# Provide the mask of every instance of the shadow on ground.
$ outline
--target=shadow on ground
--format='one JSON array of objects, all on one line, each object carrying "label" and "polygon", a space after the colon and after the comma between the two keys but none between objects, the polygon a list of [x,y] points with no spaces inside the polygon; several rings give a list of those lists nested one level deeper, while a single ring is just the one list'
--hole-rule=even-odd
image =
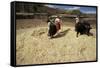
[{"label": "shadow on ground", "polygon": [[57,38],[64,37],[70,30],[70,28],[61,32],[52,38]]}]

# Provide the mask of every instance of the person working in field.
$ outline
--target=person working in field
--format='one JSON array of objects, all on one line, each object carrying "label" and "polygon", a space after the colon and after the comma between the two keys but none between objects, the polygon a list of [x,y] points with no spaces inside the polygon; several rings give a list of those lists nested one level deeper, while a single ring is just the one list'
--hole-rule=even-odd
[{"label": "person working in field", "polygon": [[55,22],[54,20],[57,30],[57,34],[59,34],[59,30],[61,29],[61,24],[62,22],[59,16],[58,15],[55,19]]},{"label": "person working in field", "polygon": [[47,21],[48,25],[48,35],[50,38],[54,38],[52,37],[57,33],[57,29],[55,23],[54,22],[54,18],[50,17],[49,16]]},{"label": "person working in field", "polygon": [[47,21],[48,23],[48,37],[49,35],[52,39],[55,34],[59,34],[59,30],[61,29],[61,21],[59,17],[57,16],[56,18],[50,17],[49,17]]}]

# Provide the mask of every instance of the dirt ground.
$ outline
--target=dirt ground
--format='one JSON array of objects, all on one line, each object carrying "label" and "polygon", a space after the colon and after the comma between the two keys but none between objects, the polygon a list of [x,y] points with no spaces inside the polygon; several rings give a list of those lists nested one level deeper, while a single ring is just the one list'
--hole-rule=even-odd
[{"label": "dirt ground", "polygon": [[[54,38],[50,39],[47,35],[48,30],[47,23],[43,24],[42,22],[44,21],[39,21],[40,23],[37,22],[37,19],[35,23],[37,25],[32,24],[34,23],[33,20],[29,21],[30,20],[26,21],[24,19],[24,23],[23,24],[23,20],[17,20],[16,29],[17,27],[16,31],[17,35],[16,33],[16,59],[17,65],[33,64],[37,64],[52,63],[70,62],[89,61],[95,61],[96,59],[96,29],[94,28],[90,31],[93,35],[94,36],[80,35],[79,35],[78,39],[76,36],[76,32],[74,30],[74,26],[63,25],[61,31],[60,29],[60,33],[58,35],[56,34]],[[25,25],[25,22],[29,22],[27,23]],[[31,25],[28,25],[29,24]]]}]

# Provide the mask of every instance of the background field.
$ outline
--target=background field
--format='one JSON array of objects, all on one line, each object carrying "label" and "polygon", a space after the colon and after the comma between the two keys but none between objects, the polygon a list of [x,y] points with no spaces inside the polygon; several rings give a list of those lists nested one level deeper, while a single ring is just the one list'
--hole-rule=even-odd
[{"label": "background field", "polygon": [[95,61],[96,59],[96,21],[90,21],[91,25],[93,29],[90,31],[93,35],[94,36],[81,35],[80,34],[78,38],[76,36],[76,32],[74,31],[74,27],[75,23],[74,19],[70,20],[70,19],[61,20],[63,21],[61,30],[59,35],[54,35],[56,36],[52,39],[49,39],[48,35],[47,37],[48,27],[46,21],[47,20],[37,19],[17,19],[16,22],[16,33],[17,31],[16,38],[16,60],[18,65],[31,64],[36,64],[53,63],[69,62],[86,61]]}]

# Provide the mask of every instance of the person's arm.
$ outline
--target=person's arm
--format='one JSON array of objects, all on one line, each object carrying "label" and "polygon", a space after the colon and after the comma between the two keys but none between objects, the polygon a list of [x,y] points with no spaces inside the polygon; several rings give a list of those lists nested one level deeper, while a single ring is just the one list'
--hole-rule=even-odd
[{"label": "person's arm", "polygon": [[62,20],[60,19],[59,18],[60,22],[60,27],[62,24]]}]

